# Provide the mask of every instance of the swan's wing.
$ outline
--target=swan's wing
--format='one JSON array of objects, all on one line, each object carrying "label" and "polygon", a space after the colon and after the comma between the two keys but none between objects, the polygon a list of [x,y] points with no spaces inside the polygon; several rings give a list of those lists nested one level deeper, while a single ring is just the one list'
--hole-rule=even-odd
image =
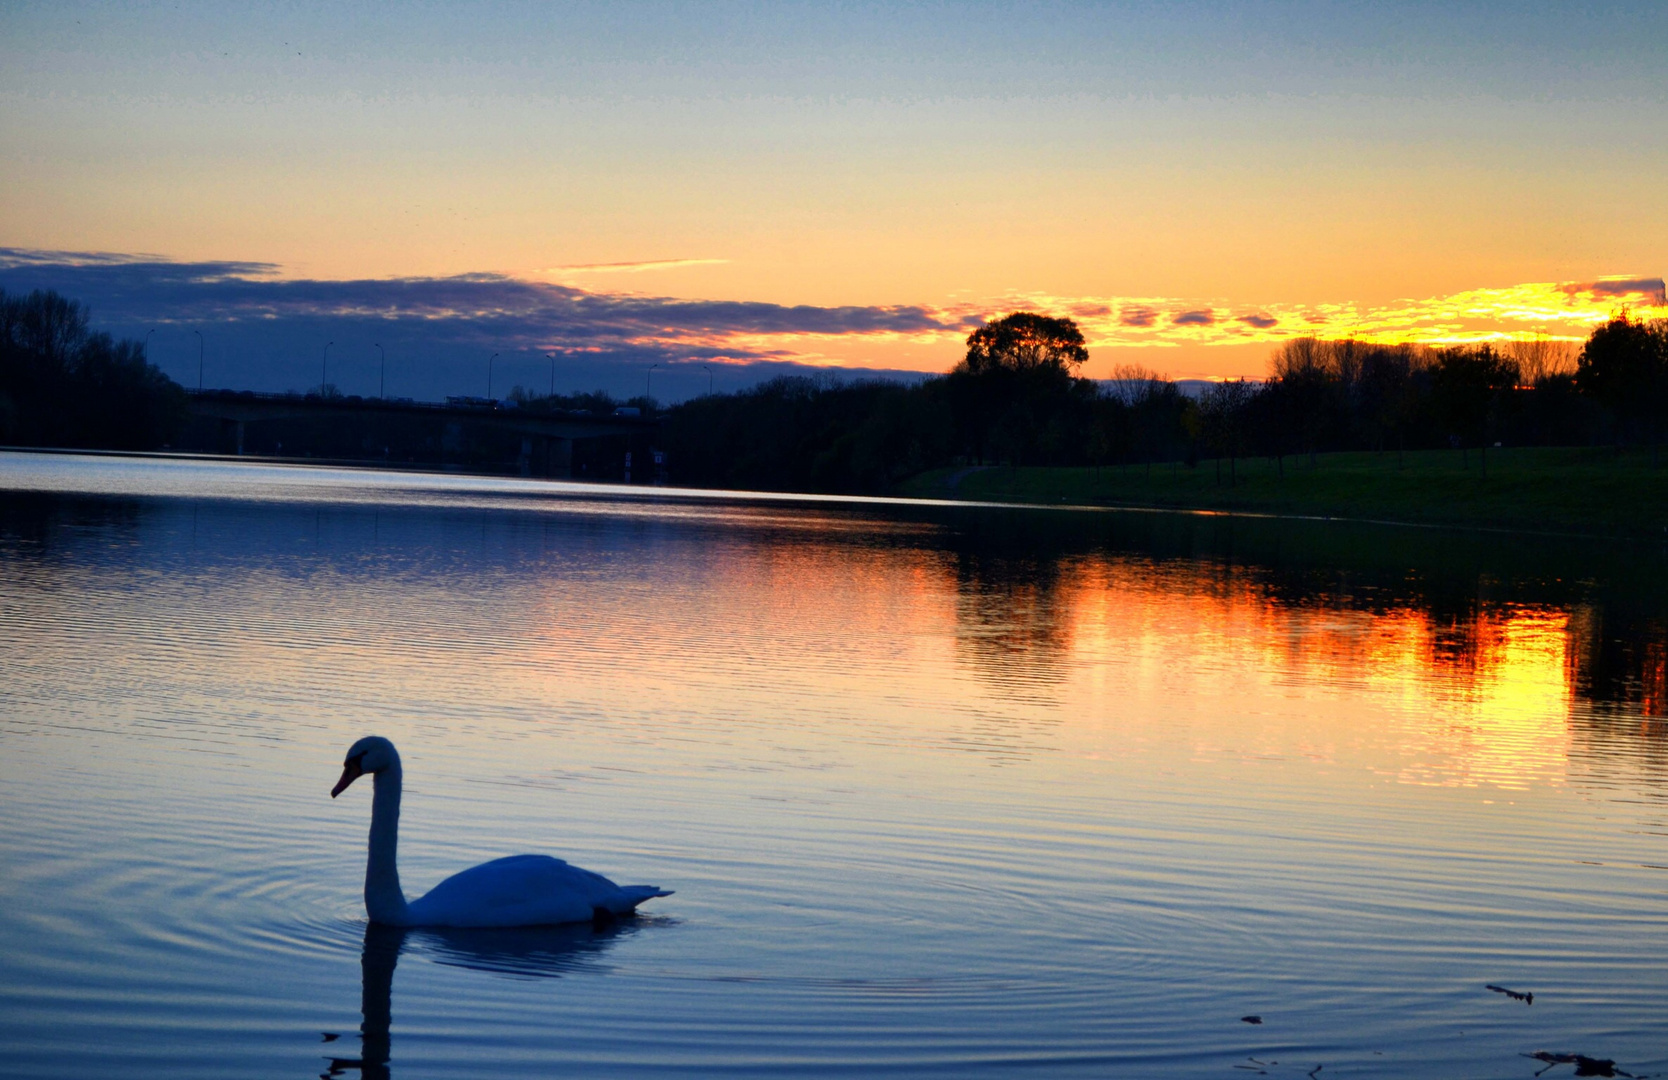
[{"label": "swan's wing", "polygon": [[627,894],[607,878],[551,857],[536,855],[518,855],[483,863],[445,879],[425,896],[409,904],[408,913],[413,925],[476,927],[526,926],[591,921],[599,909],[616,914],[628,912],[648,897]]}]

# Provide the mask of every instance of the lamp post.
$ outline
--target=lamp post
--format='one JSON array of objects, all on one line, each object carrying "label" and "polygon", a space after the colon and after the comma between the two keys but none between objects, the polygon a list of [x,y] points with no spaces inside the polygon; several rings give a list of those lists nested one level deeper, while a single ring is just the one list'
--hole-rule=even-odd
[{"label": "lamp post", "polygon": [[499,353],[495,353],[489,359],[488,372],[487,395],[488,400],[492,398],[492,387],[493,363]]},{"label": "lamp post", "polygon": [[713,392],[713,372],[709,365],[702,365],[709,375],[709,392],[708,396],[712,396]]},{"label": "lamp post", "polygon": [[660,365],[656,364],[652,364],[646,373],[645,386],[645,407],[647,407],[652,399],[650,390],[652,379],[652,372]]},{"label": "lamp post", "polygon": [[144,340],[144,358],[148,364],[148,347],[150,336],[156,332],[154,328],[153,329],[148,330]]},{"label": "lamp post", "polygon": [[203,390],[204,352],[204,342],[203,337],[200,332],[194,329],[193,333],[197,335],[199,339],[199,391]]},{"label": "lamp post", "polygon": [[378,343],[374,343],[379,351],[380,362],[379,377],[379,400],[385,399],[385,373],[386,369],[385,356],[385,352],[382,346]]},{"label": "lamp post", "polygon": [[324,396],[328,385],[327,380],[328,349],[335,343],[332,341],[325,344],[321,366],[321,376],[320,397]]},{"label": "lamp post", "polygon": [[546,354],[550,361],[550,382],[549,397],[554,399],[554,380],[556,361],[556,357],[553,352]]}]

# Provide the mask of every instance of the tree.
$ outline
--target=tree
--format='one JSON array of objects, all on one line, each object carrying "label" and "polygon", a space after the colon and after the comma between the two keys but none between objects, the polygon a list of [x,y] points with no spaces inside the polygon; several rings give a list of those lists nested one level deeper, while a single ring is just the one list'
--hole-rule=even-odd
[{"label": "tree", "polygon": [[671,408],[662,434],[674,480],[679,483],[774,490],[849,492],[884,490],[908,474],[949,463],[951,456],[950,410],[931,388],[880,381],[844,383],[835,378],[781,377],[738,393],[705,395]]},{"label": "tree", "polygon": [[1088,357],[1081,332],[1072,320],[1018,311],[979,328],[968,337],[965,359],[946,377],[944,391],[954,417],[958,439],[970,460],[1021,464],[1085,462],[1092,455],[1095,387],[1091,380],[1075,377],[1075,371]]},{"label": "tree", "polygon": [[1378,346],[1368,347],[1363,356],[1354,385],[1349,394],[1356,435],[1362,445],[1383,451],[1386,439],[1392,432],[1398,436],[1398,446],[1403,427],[1411,417],[1417,405],[1418,389],[1415,383],[1416,372],[1420,371],[1420,358],[1411,346]]},{"label": "tree", "polygon": [[1170,379],[1137,365],[1119,365],[1103,390],[1102,401],[1106,407],[1101,422],[1118,425],[1118,432],[1107,436],[1106,442],[1123,447],[1127,457],[1138,459],[1149,470],[1155,460],[1176,457],[1188,439],[1187,422],[1191,404]]},{"label": "tree", "polygon": [[1525,385],[1537,386],[1551,379],[1574,375],[1581,350],[1578,344],[1565,340],[1553,340],[1542,334],[1533,338],[1506,340],[1499,349],[1506,357],[1517,365]]},{"label": "tree", "polygon": [[972,375],[995,371],[1021,372],[1036,371],[1072,375],[1089,358],[1083,336],[1074,321],[1068,318],[1055,318],[1028,312],[1017,312],[983,326],[967,338],[967,352],[960,369]]},{"label": "tree", "polygon": [[1510,395],[1522,378],[1517,366],[1487,345],[1473,349],[1461,347],[1441,351],[1432,370],[1432,407],[1437,417],[1463,449],[1475,444],[1483,449],[1483,467],[1486,472],[1486,448],[1491,432],[1499,426]]},{"label": "tree", "polygon": [[1230,462],[1230,487],[1237,483],[1237,459],[1244,451],[1246,422],[1257,388],[1243,379],[1214,383],[1206,389],[1198,404],[1198,415],[1207,448],[1215,453],[1217,461],[1217,479],[1220,483],[1220,457],[1225,454]]},{"label": "tree", "polygon": [[1634,321],[1625,313],[1595,329],[1582,350],[1574,377],[1579,390],[1613,412],[1623,431],[1643,427],[1660,440],[1663,413],[1668,405],[1668,319],[1649,323]]},{"label": "tree", "polygon": [[[1316,462],[1316,455],[1323,445],[1331,445],[1337,440],[1345,407],[1345,394],[1337,360],[1337,343],[1302,337],[1284,343],[1272,357],[1273,374],[1266,391],[1272,401],[1269,412],[1278,417],[1277,425],[1278,441],[1274,449],[1277,456],[1300,449],[1307,450],[1312,467]],[[1299,441],[1296,447],[1287,442],[1295,436]]]},{"label": "tree", "polygon": [[88,313],[82,305],[50,291],[36,291],[23,297],[0,293],[0,442],[49,446],[151,449],[168,441],[180,431],[189,416],[185,391],[146,360],[140,343],[90,331]]}]

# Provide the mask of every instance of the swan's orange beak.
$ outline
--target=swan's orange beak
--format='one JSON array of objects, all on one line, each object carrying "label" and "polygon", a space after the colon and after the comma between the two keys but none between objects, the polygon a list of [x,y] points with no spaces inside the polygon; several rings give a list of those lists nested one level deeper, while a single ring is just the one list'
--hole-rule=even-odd
[{"label": "swan's orange beak", "polygon": [[335,798],[356,779],[363,774],[358,756],[345,763],[341,777],[331,791],[331,797]]}]

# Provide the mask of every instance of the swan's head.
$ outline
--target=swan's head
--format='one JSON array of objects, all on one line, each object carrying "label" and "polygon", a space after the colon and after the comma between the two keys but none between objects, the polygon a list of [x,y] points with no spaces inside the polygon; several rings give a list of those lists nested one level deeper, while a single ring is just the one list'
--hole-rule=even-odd
[{"label": "swan's head", "polygon": [[392,743],[384,737],[368,736],[355,742],[346,754],[342,775],[331,792],[332,798],[336,797],[361,775],[378,773],[399,765],[400,759]]}]

